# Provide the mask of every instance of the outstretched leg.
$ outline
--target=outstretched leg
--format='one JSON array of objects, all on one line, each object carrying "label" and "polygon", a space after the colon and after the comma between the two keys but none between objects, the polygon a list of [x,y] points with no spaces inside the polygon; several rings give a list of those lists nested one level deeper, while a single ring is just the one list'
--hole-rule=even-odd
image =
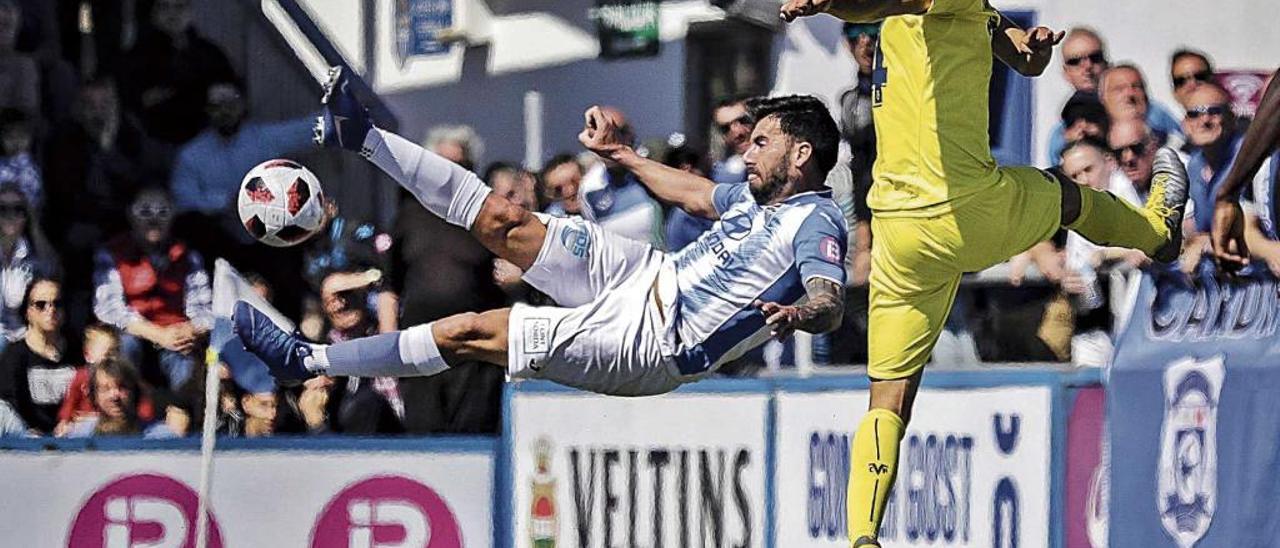
[{"label": "outstretched leg", "polygon": [[1126,247],[1141,250],[1157,261],[1170,262],[1178,257],[1182,240],[1181,224],[1188,195],[1188,178],[1184,167],[1176,152],[1165,146],[1157,151],[1154,163],[1150,195],[1144,209],[1134,206],[1110,193],[1080,186],[1069,180],[1060,173],[1055,173],[1062,187],[1062,226],[1075,231],[1096,244],[1107,246]]},{"label": "outstretched leg", "polygon": [[351,340],[329,345],[307,343],[279,328],[264,314],[245,302],[237,302],[234,314],[235,330],[248,350],[266,363],[274,376],[281,379],[301,379],[320,374],[340,376],[390,376],[394,377],[431,376],[447,370],[450,362],[481,361],[504,367],[507,363],[507,325],[510,309],[493,310],[482,313],[463,313],[404,330]]},{"label": "outstretched leg", "polygon": [[546,226],[530,212],[495,194],[472,172],[393,133],[374,127],[365,109],[348,89],[348,77],[341,68],[333,68],[322,99],[324,111],[316,126],[316,142],[322,146],[339,147],[359,152],[415,196],[427,210],[453,224],[468,230],[490,251],[524,269],[532,265],[540,250],[546,234]]}]

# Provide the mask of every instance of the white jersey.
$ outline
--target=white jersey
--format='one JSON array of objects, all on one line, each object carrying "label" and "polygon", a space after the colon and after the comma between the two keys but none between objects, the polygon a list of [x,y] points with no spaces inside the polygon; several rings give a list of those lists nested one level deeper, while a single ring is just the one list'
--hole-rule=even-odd
[{"label": "white jersey", "polygon": [[709,231],[670,258],[675,262],[679,305],[675,331],[678,336],[676,362],[682,375],[695,375],[710,371],[768,340],[764,315],[752,304],[757,300],[791,305],[806,297],[804,282],[819,276],[843,285],[845,280],[844,261],[847,243],[847,225],[829,190],[797,194],[776,205],[758,206],[746,183],[716,186],[712,199],[720,218]]}]

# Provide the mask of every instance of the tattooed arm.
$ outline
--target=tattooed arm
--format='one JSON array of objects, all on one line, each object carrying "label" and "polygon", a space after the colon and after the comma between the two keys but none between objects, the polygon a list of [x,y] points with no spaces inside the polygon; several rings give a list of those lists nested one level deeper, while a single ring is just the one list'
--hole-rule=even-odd
[{"label": "tattooed arm", "polygon": [[796,330],[817,334],[830,332],[839,328],[843,318],[844,286],[824,277],[811,277],[805,283],[807,298],[806,304],[789,306],[771,302],[756,301],[756,305],[766,317],[766,322],[775,338],[782,339],[790,335]]}]

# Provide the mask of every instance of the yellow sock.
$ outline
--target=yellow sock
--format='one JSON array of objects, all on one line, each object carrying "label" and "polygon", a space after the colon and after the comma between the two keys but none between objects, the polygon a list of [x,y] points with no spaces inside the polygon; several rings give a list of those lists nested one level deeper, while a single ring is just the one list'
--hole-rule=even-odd
[{"label": "yellow sock", "polygon": [[899,444],[905,428],[902,419],[891,411],[883,409],[873,409],[864,416],[852,441],[847,501],[847,519],[850,542],[864,536],[877,538],[889,494],[892,489],[898,466]]},{"label": "yellow sock", "polygon": [[1079,218],[1065,228],[1072,229],[1097,245],[1138,249],[1151,255],[1169,240],[1169,231],[1162,219],[1110,193],[1079,185],[1081,202]]}]

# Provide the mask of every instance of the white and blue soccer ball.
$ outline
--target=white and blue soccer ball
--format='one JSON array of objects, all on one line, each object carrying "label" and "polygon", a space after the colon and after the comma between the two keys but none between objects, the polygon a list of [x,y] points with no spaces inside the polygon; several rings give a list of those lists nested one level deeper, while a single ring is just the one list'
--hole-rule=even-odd
[{"label": "white and blue soccer ball", "polygon": [[246,174],[241,184],[237,198],[237,205],[240,221],[251,236],[261,243],[275,247],[286,247],[296,245],[303,242],[321,230],[325,222],[325,210],[322,188],[316,176],[304,166],[290,160],[274,159],[258,164]]}]

